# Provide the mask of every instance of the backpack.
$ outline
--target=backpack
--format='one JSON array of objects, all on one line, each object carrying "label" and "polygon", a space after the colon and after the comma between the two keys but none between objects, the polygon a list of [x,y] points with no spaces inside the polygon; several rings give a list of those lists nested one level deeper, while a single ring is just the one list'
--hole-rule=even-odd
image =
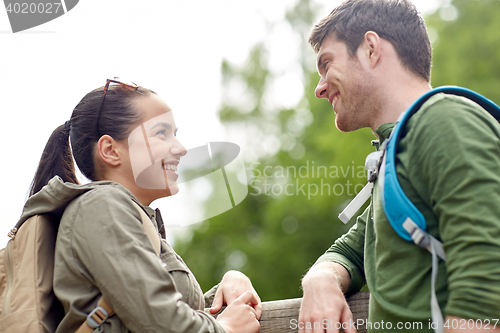
[{"label": "backpack", "polygon": [[6,333],[36,332],[45,333],[53,333],[64,316],[64,311],[61,304],[54,295],[52,288],[55,244],[59,218],[53,215],[45,214],[30,217],[22,226],[18,225],[8,234],[11,238],[4,249],[0,250],[0,331]]},{"label": "backpack", "polygon": [[398,235],[408,241],[412,241],[417,245],[429,251],[432,255],[431,292],[431,310],[433,322],[437,324],[437,332],[443,332],[444,321],[435,293],[435,282],[437,277],[438,263],[437,256],[446,262],[446,256],[441,242],[430,235],[426,231],[426,221],[423,215],[409,199],[405,194],[397,178],[395,162],[398,144],[403,135],[405,127],[408,121],[430,97],[438,93],[445,93],[464,97],[478,104],[500,122],[500,107],[490,100],[472,90],[455,86],[443,86],[431,90],[422,96],[415,102],[400,116],[389,137],[382,145],[380,150],[367,155],[365,166],[368,172],[368,183],[338,217],[346,224],[350,219],[368,199],[371,195],[374,181],[378,178],[381,200],[385,214],[391,225]]},{"label": "backpack", "polygon": [[[64,316],[63,308],[53,291],[53,277],[55,246],[60,217],[50,214],[33,215],[24,222],[18,222],[15,227],[9,234],[10,239],[6,247],[0,250],[0,333],[53,333]],[[91,332],[103,323],[106,319],[114,314],[113,310],[106,302],[102,296],[96,308],[88,315],[86,320],[77,331],[78,333]],[[157,254],[159,254],[161,245],[156,229],[149,218],[136,202],[134,203],[141,216],[143,224]]]}]

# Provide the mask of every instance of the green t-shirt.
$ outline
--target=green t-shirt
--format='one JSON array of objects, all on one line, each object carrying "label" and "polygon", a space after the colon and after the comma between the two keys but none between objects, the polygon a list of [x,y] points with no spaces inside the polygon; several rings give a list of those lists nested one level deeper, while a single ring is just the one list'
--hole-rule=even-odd
[{"label": "green t-shirt", "polygon": [[[440,93],[431,97],[409,121],[403,138],[399,143],[396,166],[398,178],[405,193],[427,220],[427,231],[442,242],[447,256],[446,263],[440,260],[436,292],[444,316],[453,315],[464,318],[490,320],[500,316],[500,124],[476,104],[464,98]],[[368,332],[384,332],[405,330],[432,333],[430,305],[431,271],[431,253],[402,238],[393,230],[386,217],[380,199],[379,186],[375,183],[371,203],[347,234],[338,239],[317,262],[332,261],[342,264],[350,273],[351,281],[348,294],[358,291],[366,283],[371,293]],[[394,124],[385,124],[376,130],[381,142],[389,136]]]}]

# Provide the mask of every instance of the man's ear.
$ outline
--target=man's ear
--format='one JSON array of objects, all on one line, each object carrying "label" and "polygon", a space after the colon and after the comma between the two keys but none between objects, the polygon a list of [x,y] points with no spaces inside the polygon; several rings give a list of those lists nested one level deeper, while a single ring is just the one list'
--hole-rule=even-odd
[{"label": "man's ear", "polygon": [[111,136],[107,135],[102,135],[97,144],[97,153],[101,160],[105,163],[112,166],[117,166],[121,165],[122,161],[121,160],[121,156],[117,141],[114,140]]},{"label": "man's ear", "polygon": [[368,64],[370,68],[374,69],[380,59],[382,52],[381,47],[382,49],[381,40],[379,36],[376,32],[371,31],[367,31],[361,44],[358,50],[359,50],[363,53],[359,54]]}]

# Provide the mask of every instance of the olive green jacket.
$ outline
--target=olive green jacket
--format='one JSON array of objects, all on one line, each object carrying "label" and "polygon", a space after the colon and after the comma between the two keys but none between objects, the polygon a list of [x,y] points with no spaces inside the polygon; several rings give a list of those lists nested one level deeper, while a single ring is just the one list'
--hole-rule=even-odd
[{"label": "olive green jacket", "polygon": [[54,292],[63,305],[66,314],[55,333],[74,332],[84,321],[86,317],[95,307],[102,294],[117,314],[94,331],[116,333],[135,332],[224,333],[224,329],[208,314],[203,311],[203,307],[209,307],[208,297],[214,295],[215,287],[205,298],[193,274],[182,260],[163,239],[160,257],[157,256],[142,224],[140,216],[132,200],[139,204],[157,227],[156,212],[149,207],[145,207],[123,186],[114,182],[95,182],[85,185],[63,183],[59,177],[55,177],[41,191],[29,199],[23,212],[23,218],[42,213],[62,214],[56,245],[54,276]]}]

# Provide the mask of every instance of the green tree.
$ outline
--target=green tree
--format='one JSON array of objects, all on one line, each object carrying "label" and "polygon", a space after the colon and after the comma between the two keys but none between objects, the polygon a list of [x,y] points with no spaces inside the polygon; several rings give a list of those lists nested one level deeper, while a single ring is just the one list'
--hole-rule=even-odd
[{"label": "green tree", "polygon": [[[273,82],[279,74],[272,72],[268,65],[269,52],[264,41],[253,48],[245,65],[240,67],[234,66],[226,61],[222,64],[224,100],[219,112],[222,123],[227,127],[248,134],[249,150],[262,151],[262,144],[274,141],[279,148],[274,153],[261,155],[257,160],[247,161],[248,174],[252,180],[247,198],[232,210],[206,221],[197,229],[193,229],[193,238],[188,241],[176,240],[176,249],[192,269],[204,290],[218,282],[227,269],[235,268],[242,271],[250,277],[263,300],[269,300],[301,297],[300,280],[310,266],[339,236],[348,230],[348,226],[343,225],[337,217],[341,210],[355,193],[355,185],[358,192],[366,180],[363,166],[366,155],[374,149],[370,144],[373,134],[368,130],[351,133],[340,133],[335,127],[335,117],[331,105],[326,101],[317,99],[313,94],[318,78],[315,68],[315,56],[307,41],[308,32],[316,19],[314,5],[308,0],[302,0],[286,14],[286,21],[293,29],[300,43],[297,51],[299,55],[297,66],[301,69],[304,91],[302,99],[292,108],[269,107],[267,98]],[[244,86],[237,98],[245,105],[237,105],[227,97],[235,86]],[[287,184],[290,195],[282,194]]]}]

